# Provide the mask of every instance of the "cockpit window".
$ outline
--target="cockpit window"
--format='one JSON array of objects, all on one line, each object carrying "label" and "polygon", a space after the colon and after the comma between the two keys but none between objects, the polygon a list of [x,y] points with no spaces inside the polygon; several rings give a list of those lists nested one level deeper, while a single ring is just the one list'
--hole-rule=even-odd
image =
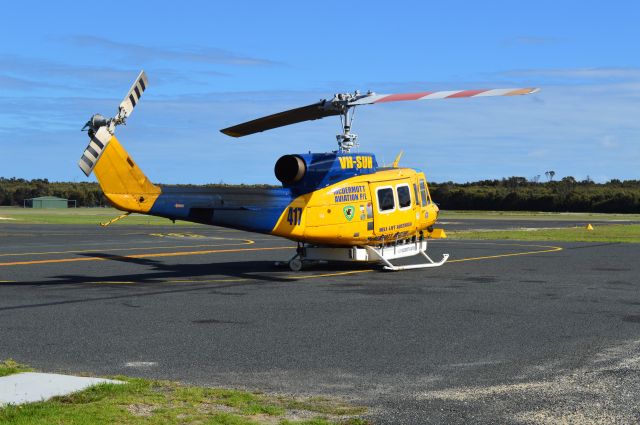
[{"label": "cockpit window", "polygon": [[395,209],[395,202],[393,193],[393,189],[389,187],[379,188],[377,191],[378,206],[380,211],[389,211]]},{"label": "cockpit window", "polygon": [[409,186],[405,184],[406,185],[401,185],[397,186],[398,204],[400,209],[407,208],[411,206],[411,196]]},{"label": "cockpit window", "polygon": [[420,182],[421,203],[422,207],[426,206],[427,202],[427,195],[425,181],[421,179]]}]

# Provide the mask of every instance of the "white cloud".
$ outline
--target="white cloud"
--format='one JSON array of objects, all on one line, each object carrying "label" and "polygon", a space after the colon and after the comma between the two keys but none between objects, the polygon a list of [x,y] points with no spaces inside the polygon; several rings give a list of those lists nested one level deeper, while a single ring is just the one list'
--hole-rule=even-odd
[{"label": "white cloud", "polygon": [[136,64],[151,61],[176,61],[209,63],[239,66],[255,66],[274,65],[279,63],[268,59],[245,56],[219,48],[207,47],[209,48],[184,46],[174,48],[145,46],[133,43],[121,42],[93,36],[82,35],[70,37],[65,40],[75,46],[90,49],[100,49],[110,51],[120,55],[122,59]]},{"label": "white cloud", "polygon": [[[400,164],[426,170],[429,179],[462,181],[506,177],[513,175],[531,177],[552,169],[562,176],[637,179],[640,160],[640,123],[637,116],[640,81],[591,81],[581,84],[546,84],[538,95],[507,98],[459,99],[434,102],[404,102],[359,107],[354,123],[354,132],[360,135],[361,151],[376,152],[380,163],[392,161],[401,148],[406,152]],[[335,149],[335,134],[340,131],[337,117],[295,125],[235,140],[219,133],[219,129],[244,121],[310,103],[331,95],[331,91],[318,90],[308,91],[217,92],[203,90],[196,94],[176,96],[165,90],[148,91],[126,127],[119,128],[118,136],[153,180],[169,183],[243,182],[256,183],[274,182],[273,163],[281,154],[311,151],[321,152]],[[11,147],[11,154],[0,157],[2,176],[39,177],[48,176],[52,179],[71,180],[82,177],[75,164],[86,143],[86,136],[78,130],[92,113],[112,114],[134,71],[130,70],[126,76],[120,76],[118,89],[99,92],[104,98],[90,96],[94,94],[86,90],[79,95],[34,96],[30,97],[0,95],[0,144]],[[371,87],[381,87],[380,92],[412,91],[416,89],[432,89],[433,85],[416,82],[402,86],[371,83]],[[490,85],[475,83],[438,83],[438,88],[500,87],[495,81]],[[48,161],[25,167],[34,148]]]},{"label": "white cloud", "polygon": [[584,68],[562,69],[540,69],[516,70],[498,73],[508,77],[525,77],[529,78],[538,77],[544,77],[559,78],[567,80],[575,79],[584,80],[582,79],[600,80],[605,79],[628,80],[640,80],[640,68],[606,67],[601,68]]}]

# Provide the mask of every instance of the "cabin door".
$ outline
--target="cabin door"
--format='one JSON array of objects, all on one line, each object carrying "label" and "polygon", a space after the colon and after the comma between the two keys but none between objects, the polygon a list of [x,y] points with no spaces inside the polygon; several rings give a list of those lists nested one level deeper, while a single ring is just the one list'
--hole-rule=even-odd
[{"label": "cabin door", "polygon": [[391,239],[413,233],[415,226],[414,197],[411,182],[407,180],[391,180],[393,181],[374,182],[370,183],[371,193],[371,198],[373,203],[374,223],[374,235],[379,236],[383,236],[387,239]]}]

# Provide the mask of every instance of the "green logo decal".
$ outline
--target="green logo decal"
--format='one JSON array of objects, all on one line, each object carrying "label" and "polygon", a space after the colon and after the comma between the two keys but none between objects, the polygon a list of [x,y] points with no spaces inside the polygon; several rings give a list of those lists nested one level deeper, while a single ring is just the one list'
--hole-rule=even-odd
[{"label": "green logo decal", "polygon": [[347,220],[350,221],[352,220],[355,214],[355,209],[353,206],[349,205],[350,206],[346,206],[343,208],[343,212]]}]

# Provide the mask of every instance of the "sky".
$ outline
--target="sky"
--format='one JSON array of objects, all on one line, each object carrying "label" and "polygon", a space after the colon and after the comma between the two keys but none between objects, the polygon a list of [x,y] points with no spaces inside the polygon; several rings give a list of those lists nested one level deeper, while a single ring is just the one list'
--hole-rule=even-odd
[{"label": "sky", "polygon": [[141,68],[148,74],[149,86],[126,125],[117,128],[117,137],[152,181],[162,183],[276,183],[272,165],[282,154],[334,151],[340,126],[336,116],[235,139],[221,134],[219,129],[276,112],[313,103],[334,93],[371,90],[377,93],[540,86],[541,92],[528,96],[389,103],[358,107],[352,128],[359,136],[360,152],[374,152],[380,164],[390,164],[401,149],[405,152],[400,165],[422,169],[430,181],[470,181],[517,176],[545,179],[545,171],[554,170],[557,179],[570,175],[580,180],[640,179],[640,2],[630,1],[401,1],[272,1],[88,2],[74,1],[38,2],[25,0],[3,4],[0,24],[0,176],[57,181],[89,181],[76,164],[89,140],[80,129],[93,113],[112,116]]}]

